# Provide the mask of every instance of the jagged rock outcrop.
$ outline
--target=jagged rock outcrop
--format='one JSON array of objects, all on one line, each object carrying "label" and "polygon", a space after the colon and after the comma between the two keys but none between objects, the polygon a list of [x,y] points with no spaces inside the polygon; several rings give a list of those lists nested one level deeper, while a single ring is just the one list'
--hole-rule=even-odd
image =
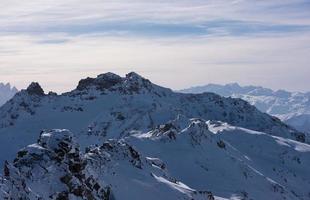
[{"label": "jagged rock outcrop", "polygon": [[34,95],[43,96],[45,95],[44,91],[40,85],[38,85],[40,84],[36,82],[32,82],[27,88],[26,90],[30,95]]},{"label": "jagged rock outcrop", "polygon": [[116,92],[127,95],[134,94],[144,94],[148,92],[157,92],[157,95],[164,95],[166,91],[172,92],[168,89],[157,86],[153,84],[147,79],[146,79],[134,72],[128,73],[125,77],[121,77],[115,74],[108,72],[110,73],[101,74],[94,78],[89,77],[80,81],[75,91],[72,92],[68,95],[78,95],[83,94],[92,90],[97,90],[101,92],[101,94],[105,94],[107,92]]},{"label": "jagged rock outcrop", "polygon": [[2,197],[14,200],[23,199],[56,199],[70,199],[107,200],[112,199],[112,192],[109,187],[104,185],[103,182],[97,179],[95,174],[92,174],[91,171],[86,170],[87,163],[80,151],[78,145],[69,131],[63,130],[42,131],[38,140],[37,144],[30,145],[18,152],[17,157],[12,164],[5,163],[3,181],[5,186],[1,188],[3,192]]},{"label": "jagged rock outcrop", "polygon": [[117,84],[121,83],[123,79],[119,76],[115,74],[111,73],[104,73],[106,74],[101,74],[96,77],[98,78],[90,78],[82,79],[79,83],[77,87],[77,90],[83,90],[88,89],[92,87],[94,87],[99,90],[103,90],[108,89]]}]

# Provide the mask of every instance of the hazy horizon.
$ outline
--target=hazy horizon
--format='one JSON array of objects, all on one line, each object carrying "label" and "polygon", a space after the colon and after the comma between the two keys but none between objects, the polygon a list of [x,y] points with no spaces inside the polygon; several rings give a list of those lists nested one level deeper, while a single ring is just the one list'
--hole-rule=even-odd
[{"label": "hazy horizon", "polygon": [[64,92],[75,88],[79,80],[88,76],[92,77],[105,72],[112,72],[123,76],[130,71],[135,71],[155,83],[176,90],[210,83],[223,84],[237,82],[241,85],[255,85],[275,89],[284,89],[290,91],[310,91],[309,81],[310,67],[310,2],[306,0],[285,0],[263,1],[231,0],[207,1],[203,0],[159,1],[150,2],[143,0],[129,1],[125,0],[107,1],[93,0],[86,2],[79,0],[70,0],[65,2],[58,0],[49,0],[45,1],[31,0],[23,2],[12,0],[1,0],[0,5],[2,11],[0,15],[0,82],[8,82],[20,89],[26,87],[31,81],[38,81],[46,91]]},{"label": "hazy horizon", "polygon": [[[310,92],[310,91],[296,91],[288,90],[284,88],[273,88],[266,86],[260,85],[242,84],[241,84],[237,82],[217,83],[208,83],[197,85],[189,85],[188,87],[180,88],[173,88],[168,85],[161,85],[151,80],[149,80],[153,83],[164,87],[169,88],[175,91],[194,88],[199,87],[203,87],[211,84],[220,85],[225,86],[223,85],[237,84],[242,87],[252,86],[257,87],[261,87],[269,89],[271,89],[274,91],[280,90],[284,90],[290,92],[297,92],[306,93]],[[77,86],[78,85],[78,81],[74,84],[72,84],[72,87],[69,87],[66,89],[58,91],[54,90],[47,90],[45,86],[40,83],[39,83],[45,92],[46,93],[50,92],[50,91],[59,93],[59,94],[67,92],[74,90]],[[11,88],[13,89],[14,87],[20,91],[20,90],[25,89],[32,83],[30,82],[36,82],[35,80],[33,81],[31,81],[24,87],[19,88],[17,87],[13,84],[9,82],[0,82],[0,86],[1,84],[5,85],[10,84]],[[117,74],[123,77],[125,77],[126,74],[123,75]],[[82,77],[81,79],[88,78],[86,77]],[[97,76],[93,76],[90,78],[94,78]],[[144,76],[144,78],[149,78]]]}]

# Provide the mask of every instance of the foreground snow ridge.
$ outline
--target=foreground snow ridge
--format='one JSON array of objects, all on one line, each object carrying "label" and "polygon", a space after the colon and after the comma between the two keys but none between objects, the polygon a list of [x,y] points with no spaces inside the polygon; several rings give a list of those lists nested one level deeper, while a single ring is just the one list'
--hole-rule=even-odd
[{"label": "foreground snow ridge", "polygon": [[0,182],[0,199],[25,200],[42,199],[88,199],[148,199],[152,200],[189,199],[272,199],[279,200],[286,199],[299,200],[310,199],[310,156],[309,137],[269,115],[261,112],[244,100],[222,97],[213,93],[195,94],[181,94],[154,84],[136,73],[132,72],[123,77],[110,73],[101,74],[94,78],[87,78],[80,81],[74,90],[60,95],[52,92],[46,94],[38,83],[33,83],[26,89],[19,92],[9,101],[0,108],[0,165],[4,166]]},{"label": "foreground snow ridge", "polygon": [[185,125],[184,120],[180,117],[145,133],[137,133],[118,140],[108,140],[99,145],[93,145],[86,148],[85,152],[82,152],[74,135],[69,130],[51,130],[41,132],[37,143],[28,146],[18,152],[16,157],[12,163],[5,162],[3,175],[0,186],[0,199],[144,199],[239,199],[308,199],[310,192],[310,176],[308,167],[310,163],[310,145],[264,133],[233,126],[217,121],[205,121],[201,119],[189,119]]},{"label": "foreground snow ridge", "polygon": [[[1,179],[0,192],[1,199],[95,199],[101,200],[118,199],[158,199],[159,196],[165,199],[214,199],[211,192],[194,190],[174,178],[170,177],[165,167],[159,167],[154,163],[145,158],[131,146],[123,141],[108,141],[101,146],[97,147],[89,147],[86,153],[81,153],[78,145],[72,133],[67,130],[53,130],[42,132],[36,144],[30,145],[19,151],[17,156],[12,164],[6,162],[4,168],[4,175]],[[156,193],[156,197],[150,196]]]}]

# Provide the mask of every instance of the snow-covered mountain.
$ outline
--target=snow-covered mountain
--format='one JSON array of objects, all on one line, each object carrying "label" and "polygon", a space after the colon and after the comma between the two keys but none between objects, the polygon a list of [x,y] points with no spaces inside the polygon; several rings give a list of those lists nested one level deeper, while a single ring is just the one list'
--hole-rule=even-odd
[{"label": "snow-covered mountain", "polygon": [[310,199],[309,165],[310,153],[309,138],[274,117],[261,112],[244,100],[222,97],[213,93],[195,94],[176,93],[166,88],[161,87],[132,72],[123,77],[110,73],[102,74],[94,78],[82,79],[75,90],[59,95],[53,92],[45,93],[38,83],[33,83],[26,89],[18,93],[0,109],[0,161],[4,166],[4,172],[0,184],[0,198],[13,197],[13,199],[171,199]]},{"label": "snow-covered mountain", "polygon": [[15,87],[10,87],[12,86],[8,83],[6,84],[0,83],[0,106],[1,106],[15,95],[18,91]]},{"label": "snow-covered mountain", "polygon": [[204,86],[194,87],[187,89],[182,90],[179,92],[188,93],[194,93],[194,94],[206,92],[211,92],[216,93],[222,96],[237,98],[240,98],[247,101],[252,105],[256,106],[260,110],[269,114],[277,117],[286,123],[290,125],[300,131],[310,133],[310,93],[290,92],[283,90],[274,91],[266,88],[253,86],[245,86],[243,87],[236,83],[224,85],[213,84],[209,84]]}]

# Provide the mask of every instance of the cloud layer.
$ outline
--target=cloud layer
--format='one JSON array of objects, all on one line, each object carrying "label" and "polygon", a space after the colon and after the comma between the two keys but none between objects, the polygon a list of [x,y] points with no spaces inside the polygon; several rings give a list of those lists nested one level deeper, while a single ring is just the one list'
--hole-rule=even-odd
[{"label": "cloud layer", "polygon": [[0,80],[9,81],[21,88],[26,86],[32,80],[39,80],[44,87],[50,90],[63,91],[73,88],[79,79],[88,75],[92,76],[100,72],[112,71],[123,74],[129,71],[137,71],[160,84],[178,89],[184,87],[212,82],[221,83],[236,81],[242,84],[257,84],[275,88],[286,88],[292,90],[310,90],[306,74],[310,74],[309,60],[310,54],[310,2],[305,0],[275,0],[271,1],[223,0],[172,0],[168,1],[116,0],[112,1],[92,0],[86,2],[81,0],[47,0],[43,1],[35,0],[24,1],[10,0],[0,0],[0,29]]}]

